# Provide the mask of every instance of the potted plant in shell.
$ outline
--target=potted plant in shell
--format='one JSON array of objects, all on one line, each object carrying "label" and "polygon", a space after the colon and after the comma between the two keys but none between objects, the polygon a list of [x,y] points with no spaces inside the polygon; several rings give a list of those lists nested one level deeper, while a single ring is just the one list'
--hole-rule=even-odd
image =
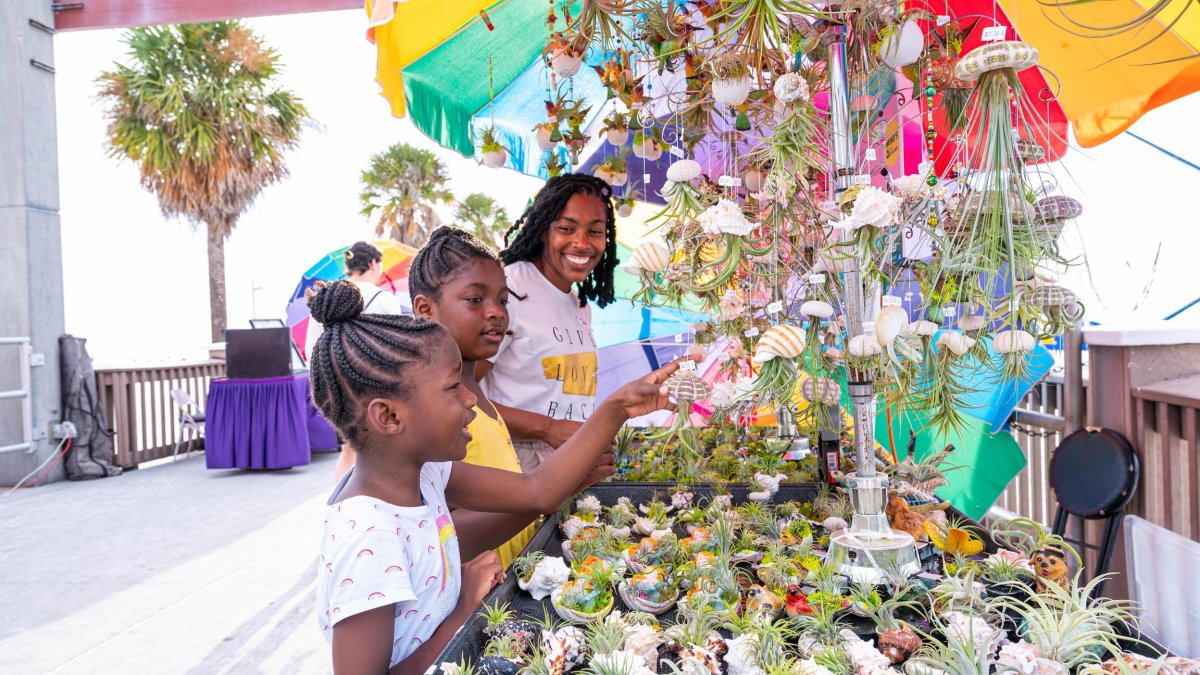
[{"label": "potted plant in shell", "polygon": [[619,152],[607,158],[607,159],[595,169],[594,176],[603,180],[613,187],[623,187],[628,181],[628,168],[625,152]]},{"label": "potted plant in shell", "polygon": [[566,622],[580,624],[601,619],[611,611],[614,603],[612,587],[618,573],[616,566],[601,564],[581,565],[576,572],[576,576],[554,592],[551,597],[553,606],[557,614]]},{"label": "potted plant in shell", "polygon": [[749,69],[745,61],[736,55],[729,54],[715,58],[710,64],[713,74],[711,85],[712,94],[715,101],[719,104],[729,106],[738,106],[745,103],[750,94],[752,86]]},{"label": "potted plant in shell", "polygon": [[632,149],[634,156],[649,161],[656,161],[663,155],[663,149],[658,130],[654,128],[646,128],[644,127],[634,135]]},{"label": "potted plant in shell", "polygon": [[605,133],[607,141],[614,146],[624,146],[628,141],[630,136],[629,115],[618,111],[614,110],[604,119],[602,131]]},{"label": "potted plant in shell", "polygon": [[488,125],[481,129],[479,134],[481,158],[483,164],[491,168],[501,168],[507,161],[507,149],[498,141],[496,126]]},{"label": "potted plant in shell", "polygon": [[543,55],[547,57],[548,64],[552,71],[559,77],[572,77],[578,72],[582,63],[587,40],[581,41],[578,36],[570,37],[560,32],[556,32],[549,43],[543,51]]}]

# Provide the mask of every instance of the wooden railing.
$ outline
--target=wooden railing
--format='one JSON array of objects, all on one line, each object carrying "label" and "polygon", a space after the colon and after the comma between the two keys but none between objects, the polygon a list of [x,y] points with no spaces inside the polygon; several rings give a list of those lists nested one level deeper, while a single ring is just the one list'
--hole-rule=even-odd
[{"label": "wooden railing", "polygon": [[1052,524],[1055,511],[1055,501],[1049,482],[1049,463],[1053,451],[1062,440],[1064,424],[1064,383],[1061,375],[1052,375],[1034,387],[1021,402],[1012,425],[1014,437],[1026,458],[1026,467],[1012,480],[995,504],[999,508],[1041,523],[1048,527]]},{"label": "wooden railing", "polygon": [[224,361],[207,361],[194,363],[132,368],[105,368],[96,370],[97,388],[101,404],[108,413],[111,429],[115,432],[116,462],[125,469],[133,469],[142,463],[171,456],[178,439],[180,410],[170,394],[173,389],[182,389],[189,394],[197,411],[204,411],[210,379],[224,377],[225,365]]},{"label": "wooden railing", "polygon": [[1197,446],[1200,423],[1200,374],[1133,387],[1135,434],[1131,439],[1142,458],[1142,484],[1130,506],[1130,511],[1154,523],[1200,542],[1200,451]]}]

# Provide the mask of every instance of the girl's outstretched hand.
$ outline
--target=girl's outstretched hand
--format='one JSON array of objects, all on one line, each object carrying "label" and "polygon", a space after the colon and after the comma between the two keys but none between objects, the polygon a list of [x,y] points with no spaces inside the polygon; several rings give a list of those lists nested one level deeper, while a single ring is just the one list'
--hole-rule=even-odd
[{"label": "girl's outstretched hand", "polygon": [[641,379],[626,384],[611,395],[609,399],[621,406],[629,418],[639,417],[660,410],[669,409],[670,403],[666,388],[663,383],[679,369],[680,363],[687,361],[699,362],[701,358],[698,354],[675,360]]}]

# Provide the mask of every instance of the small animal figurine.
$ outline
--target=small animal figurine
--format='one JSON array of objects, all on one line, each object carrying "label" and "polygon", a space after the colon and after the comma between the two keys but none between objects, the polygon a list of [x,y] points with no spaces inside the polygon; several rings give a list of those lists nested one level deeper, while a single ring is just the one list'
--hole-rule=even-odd
[{"label": "small animal figurine", "polygon": [[758,614],[771,621],[780,614],[784,606],[784,602],[774,593],[761,585],[755,584],[748,589],[747,598],[745,605],[747,614]]},{"label": "small animal figurine", "polygon": [[909,627],[905,626],[898,629],[893,629],[879,632],[877,638],[879,652],[888,658],[892,665],[897,665],[908,660],[921,648],[923,642],[919,635]]},{"label": "small animal figurine", "polygon": [[912,510],[904,498],[900,497],[892,497],[889,501],[885,511],[889,519],[891,528],[908,533],[917,541],[921,541],[925,536],[925,517],[916,511]]},{"label": "small animal figurine", "polygon": [[786,590],[786,613],[789,618],[795,618],[799,616],[810,615],[815,612],[809,603],[807,597],[797,584],[790,584]]},{"label": "small animal figurine", "polygon": [[1051,547],[1046,547],[1034,553],[1031,563],[1037,576],[1036,582],[1037,592],[1046,592],[1049,583],[1053,583],[1067,591],[1069,583],[1069,570],[1063,550]]}]

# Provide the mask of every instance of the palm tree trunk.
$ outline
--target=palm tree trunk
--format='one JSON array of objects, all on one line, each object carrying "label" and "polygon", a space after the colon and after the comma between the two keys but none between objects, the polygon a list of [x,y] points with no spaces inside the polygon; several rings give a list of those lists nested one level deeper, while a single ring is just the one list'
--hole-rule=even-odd
[{"label": "palm tree trunk", "polygon": [[226,306],[226,293],[224,247],[226,233],[231,229],[223,223],[207,223],[207,246],[209,281],[211,336],[214,343],[224,341],[224,332],[227,325]]}]

